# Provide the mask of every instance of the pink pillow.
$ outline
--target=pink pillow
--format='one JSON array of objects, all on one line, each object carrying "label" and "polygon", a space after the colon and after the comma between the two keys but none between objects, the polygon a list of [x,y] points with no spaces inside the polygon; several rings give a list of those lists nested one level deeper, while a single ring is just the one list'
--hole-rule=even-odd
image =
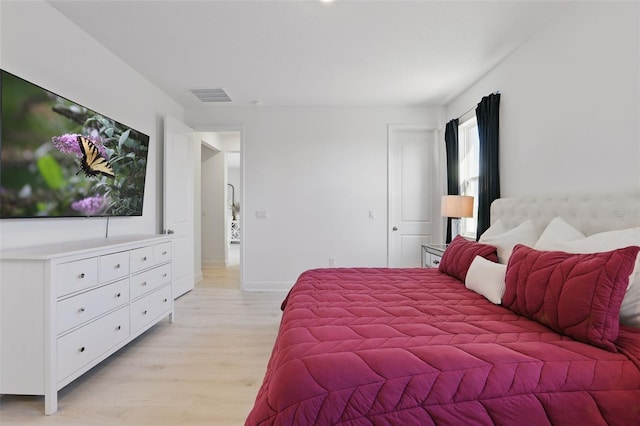
[{"label": "pink pillow", "polygon": [[439,271],[459,279],[465,283],[467,272],[472,262],[476,256],[480,256],[490,261],[497,262],[497,256],[496,247],[487,244],[483,244],[468,240],[458,234],[448,246],[443,255],[439,267]]},{"label": "pink pillow", "polygon": [[614,342],[618,337],[620,308],[636,258],[640,247],[629,247],[607,252],[588,254],[571,254],[559,251],[538,251],[522,245],[516,245],[508,264],[505,280],[506,289],[502,301],[503,305],[517,313],[541,323],[558,332],[613,352],[617,352]]}]

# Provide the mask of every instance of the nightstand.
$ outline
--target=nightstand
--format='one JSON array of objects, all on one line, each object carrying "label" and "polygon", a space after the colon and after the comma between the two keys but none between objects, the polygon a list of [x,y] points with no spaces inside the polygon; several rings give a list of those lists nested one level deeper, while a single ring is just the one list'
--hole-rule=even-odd
[{"label": "nightstand", "polygon": [[422,246],[422,267],[427,268],[438,268],[440,262],[443,254],[447,246],[446,244],[426,244]]}]

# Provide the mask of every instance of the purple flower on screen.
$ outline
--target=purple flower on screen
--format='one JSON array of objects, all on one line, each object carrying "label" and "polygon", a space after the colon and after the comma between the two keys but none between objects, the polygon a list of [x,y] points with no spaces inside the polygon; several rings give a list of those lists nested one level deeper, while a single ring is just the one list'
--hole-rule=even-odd
[{"label": "purple flower on screen", "polygon": [[63,134],[65,135],[52,137],[52,143],[57,149],[63,153],[74,154],[81,158],[82,154],[78,141],[78,134]]},{"label": "purple flower on screen", "polygon": [[[63,134],[65,135],[52,137],[52,144],[61,152],[69,154],[74,154],[78,157],[82,157],[82,152],[78,140],[79,134]],[[101,155],[106,159],[108,158],[106,150],[99,136],[91,135],[93,136],[84,136],[88,139],[97,147]]]},{"label": "purple flower on screen", "polygon": [[106,204],[106,200],[104,196],[100,195],[85,198],[81,200],[76,201],[71,204],[71,208],[85,215],[90,216],[95,215],[101,212]]}]

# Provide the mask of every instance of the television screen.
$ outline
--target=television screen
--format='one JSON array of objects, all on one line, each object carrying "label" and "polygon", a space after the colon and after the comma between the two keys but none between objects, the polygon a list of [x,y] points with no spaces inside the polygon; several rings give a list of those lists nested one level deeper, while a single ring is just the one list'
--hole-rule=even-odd
[{"label": "television screen", "polygon": [[91,216],[142,216],[149,136],[2,70],[0,76],[0,218],[15,218]]}]

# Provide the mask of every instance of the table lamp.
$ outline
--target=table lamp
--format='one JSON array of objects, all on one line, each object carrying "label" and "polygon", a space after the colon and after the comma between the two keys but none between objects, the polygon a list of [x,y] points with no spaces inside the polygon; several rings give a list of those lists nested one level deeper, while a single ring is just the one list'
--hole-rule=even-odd
[{"label": "table lamp", "polygon": [[441,215],[447,217],[458,220],[452,220],[452,239],[459,234],[459,219],[464,218],[473,217],[473,207],[474,199],[472,196],[458,195],[442,195],[441,210]]}]

